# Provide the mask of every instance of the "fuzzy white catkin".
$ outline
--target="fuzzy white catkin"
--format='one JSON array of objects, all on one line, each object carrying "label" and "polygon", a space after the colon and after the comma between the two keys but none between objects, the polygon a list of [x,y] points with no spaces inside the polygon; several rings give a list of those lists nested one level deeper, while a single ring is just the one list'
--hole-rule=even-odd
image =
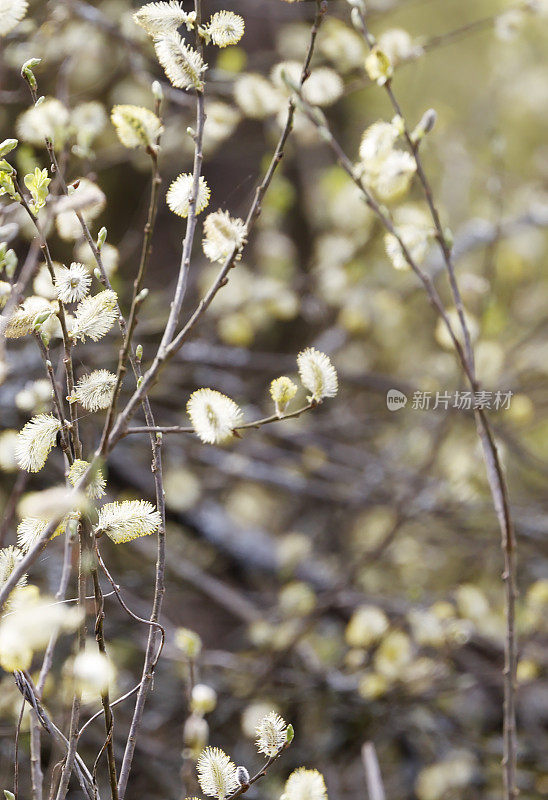
[{"label": "fuzzy white catkin", "polygon": [[108,407],[112,399],[116,382],[116,375],[105,369],[96,370],[80,378],[75,387],[74,394],[70,399],[78,402],[88,411],[94,412],[100,409],[104,409]]},{"label": "fuzzy white catkin", "polygon": [[327,792],[324,779],[322,774],[316,770],[301,767],[293,771],[287,780],[282,794],[280,800],[327,800]]},{"label": "fuzzy white catkin", "polygon": [[111,290],[104,290],[96,295],[87,297],[77,306],[75,313],[75,324],[71,332],[72,338],[80,338],[83,342],[87,338],[97,341],[107,334],[117,318],[117,294]]},{"label": "fuzzy white catkin", "polygon": [[191,710],[195,713],[201,715],[209,713],[215,709],[217,702],[217,694],[213,688],[205,684],[197,684],[193,686],[191,696]]},{"label": "fuzzy white catkin", "polygon": [[218,391],[207,388],[202,388],[191,395],[187,404],[187,411],[197,435],[203,442],[211,444],[220,444],[231,438],[234,430],[240,423],[242,418],[242,411],[234,401]]},{"label": "fuzzy white catkin", "polygon": [[[98,499],[105,495],[105,490],[106,482],[101,470],[98,468],[91,478],[86,488],[86,494],[91,499]],[[72,486],[76,486],[81,477],[84,475],[89,466],[89,462],[80,459],[76,459],[71,466],[67,477]]]},{"label": "fuzzy white catkin", "polygon": [[182,7],[181,3],[174,0],[170,2],[158,2],[148,3],[142,6],[133,16],[134,21],[146,31],[151,36],[158,37],[174,31],[182,25],[185,24],[190,31],[194,24],[196,16],[195,12],[185,12]]},{"label": "fuzzy white catkin", "polygon": [[77,262],[72,262],[69,268],[64,268],[59,269],[55,276],[56,290],[58,299],[65,303],[79,302],[86,297],[91,284],[91,276],[85,266]]},{"label": "fuzzy white catkin", "polygon": [[270,393],[275,405],[276,414],[281,417],[285,411],[289,403],[297,393],[297,386],[286,376],[280,376],[280,377],[272,381],[270,387]]},{"label": "fuzzy white catkin", "polygon": [[[190,210],[190,201],[193,190],[194,179],[192,174],[188,173],[182,173],[173,181],[168,190],[166,198],[167,203],[171,211],[182,218],[188,217]],[[199,214],[209,205],[210,190],[203,176],[200,176],[198,186],[197,200],[195,206],[195,213]]]},{"label": "fuzzy white catkin", "polygon": [[397,198],[407,191],[411,180],[416,170],[416,163],[413,157],[410,153],[400,150],[393,150],[387,157],[378,173],[374,178],[372,185],[378,195],[384,200],[393,200]]},{"label": "fuzzy white catkin", "polygon": [[240,248],[245,240],[246,227],[244,221],[238,218],[232,218],[227,211],[220,210],[207,216],[204,222],[203,252],[210,261],[222,263],[236,248]]},{"label": "fuzzy white catkin", "polygon": [[198,52],[186,44],[177,32],[172,32],[156,40],[155,45],[156,55],[168,78],[174,87],[183,89],[194,88],[200,92],[203,88],[202,74],[207,68]]},{"label": "fuzzy white catkin", "polygon": [[395,125],[391,123],[379,120],[367,128],[362,136],[359,151],[360,158],[367,168],[372,168],[381,164],[383,159],[387,157],[392,150],[398,137],[398,131]]},{"label": "fuzzy white catkin", "polygon": [[0,36],[5,36],[12,31],[27,13],[28,5],[27,0],[0,0]]},{"label": "fuzzy white catkin", "polygon": [[48,311],[54,312],[58,308],[43,298],[35,296],[31,296],[26,298],[22,305],[13,312],[9,318],[1,318],[1,326],[0,331],[7,339],[16,339],[27,335],[33,332],[35,319],[38,315]]},{"label": "fuzzy white catkin", "polygon": [[223,800],[240,786],[237,776],[237,769],[234,763],[230,760],[229,756],[220,749],[215,747],[207,747],[200,755],[197,762],[197,768],[199,784],[204,794]]},{"label": "fuzzy white catkin", "polygon": [[45,137],[57,142],[63,139],[66,130],[69,123],[69,112],[65,105],[56,98],[48,97],[39,105],[30,107],[19,116],[16,122],[16,131],[18,139],[38,147],[45,147]]},{"label": "fuzzy white catkin", "polygon": [[130,105],[115,105],[111,113],[111,121],[114,126],[120,142],[127,148],[134,148],[139,146],[150,147],[155,144],[163,129],[159,118],[150,110],[140,106]]},{"label": "fuzzy white catkin", "polygon": [[85,695],[90,695],[93,699],[106,690],[113,681],[115,676],[114,670],[108,658],[105,654],[96,651],[91,642],[86,645],[86,649],[78,653],[73,662],[72,669],[73,677],[76,684],[80,691]]},{"label": "fuzzy white catkin", "polygon": [[319,401],[325,398],[333,397],[337,394],[338,388],[338,380],[336,371],[331,362],[328,356],[313,348],[308,348],[297,355],[297,361],[301,382],[311,393],[310,400]]},{"label": "fuzzy white catkin", "polygon": [[160,129],[160,123],[155,114],[146,108],[132,105],[115,105],[111,112],[111,121],[122,144],[130,149],[139,146],[150,146],[154,141]]},{"label": "fuzzy white catkin", "polygon": [[[0,549],[0,587],[3,586],[22,558],[22,554],[19,548],[12,545]],[[17,587],[25,586],[27,578],[26,575],[20,578],[17,584]]]},{"label": "fuzzy white catkin", "polygon": [[285,97],[263,76],[257,73],[248,73],[237,77],[234,87],[234,97],[237,104],[245,115],[253,119],[263,119],[277,113]]},{"label": "fuzzy white catkin", "polygon": [[259,752],[264,754],[269,757],[276,755],[282,748],[286,741],[286,730],[287,726],[285,720],[278,714],[274,711],[270,711],[267,715],[262,718],[258,724],[256,730],[256,743]]},{"label": "fuzzy white catkin", "polygon": [[25,517],[19,524],[17,528],[17,544],[22,552],[26,552],[32,548],[48,524],[47,520],[31,517]]},{"label": "fuzzy white catkin", "polygon": [[222,10],[213,14],[207,27],[207,32],[214,44],[221,48],[238,43],[244,34],[245,26],[244,20],[241,16],[229,11]]},{"label": "fuzzy white catkin", "polygon": [[344,88],[343,82],[339,75],[333,70],[327,67],[321,67],[312,71],[310,75],[304,84],[302,90],[304,98],[312,105],[325,106],[331,105],[335,102],[342,96]]},{"label": "fuzzy white catkin", "polygon": [[416,170],[416,162],[412,155],[406,151],[395,149],[394,145],[401,132],[399,126],[401,120],[396,116],[392,122],[378,121],[372,124],[363,134],[360,145],[359,152],[363,177],[366,183],[377,193],[382,200],[394,200],[406,191]]},{"label": "fuzzy white catkin", "polygon": [[139,537],[149,535],[155,532],[161,524],[161,515],[150,502],[142,500],[131,501],[116,502],[105,504],[99,511],[98,522],[95,530],[106,533],[116,544],[127,542]]},{"label": "fuzzy white catkin", "polygon": [[28,421],[19,433],[16,449],[16,458],[20,467],[28,472],[39,472],[44,465],[51,450],[55,446],[57,434],[61,428],[60,421],[50,414],[39,414]]}]

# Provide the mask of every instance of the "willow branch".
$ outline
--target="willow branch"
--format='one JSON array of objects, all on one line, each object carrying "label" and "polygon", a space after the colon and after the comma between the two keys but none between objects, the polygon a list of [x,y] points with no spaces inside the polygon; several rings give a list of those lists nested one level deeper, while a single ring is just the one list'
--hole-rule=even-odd
[{"label": "willow branch", "polygon": [[[252,429],[258,429],[269,424],[299,417],[304,413],[317,407],[318,402],[312,402],[293,412],[279,416],[275,414],[253,421],[236,426],[232,429],[235,434],[241,430]],[[164,434],[190,434],[195,433],[195,429],[191,426],[155,426],[153,429],[146,426],[138,426],[127,429],[124,435],[148,433],[153,432]]]},{"label": "willow branch", "polygon": [[[41,766],[41,727],[39,719],[33,708],[31,712],[30,746],[31,762],[31,773],[33,800],[42,800],[43,776]],[[54,650],[58,639],[58,632],[54,631],[49,640],[44,656],[36,688],[37,697],[41,698],[47,677],[52,666]],[[59,602],[65,599],[71,571],[71,558],[72,544],[70,538],[67,534],[65,538],[62,572],[58,590],[55,595],[55,599]]]},{"label": "willow branch", "polygon": [[[136,410],[141,399],[155,384],[161,370],[167,361],[175,355],[187,339],[196,324],[210,305],[217,293],[227,282],[229,272],[236,264],[245,246],[245,241],[242,247],[235,247],[222,266],[217,276],[204,297],[181,330],[164,350],[158,353],[123,411],[119,414],[110,436],[108,447],[109,450],[120,437]],[[286,143],[292,130],[295,112],[295,101],[289,99],[286,120],[268,168],[262,181],[257,188],[246,218],[245,235],[247,239],[261,211],[261,204],[277,169],[284,156]],[[301,87],[307,79],[319,29],[327,10],[327,0],[316,0],[316,14],[312,24],[309,43],[302,70],[300,83]]]}]

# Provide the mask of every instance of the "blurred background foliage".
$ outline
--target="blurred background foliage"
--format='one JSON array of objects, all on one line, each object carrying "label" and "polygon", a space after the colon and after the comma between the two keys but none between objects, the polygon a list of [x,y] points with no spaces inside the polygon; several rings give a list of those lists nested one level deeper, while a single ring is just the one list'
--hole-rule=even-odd
[{"label": "blurred background foliage", "polygon": [[[152,395],[161,424],[187,424],[184,406],[194,388],[211,385],[243,404],[248,418],[270,412],[268,382],[278,375],[295,373],[295,353],[309,344],[329,353],[340,374],[340,395],[310,416],[246,435],[226,448],[204,447],[195,437],[167,439],[164,453],[168,519],[167,589],[164,619],[169,639],[153,684],[130,792],[153,799],[194,795],[192,758],[204,735],[200,709],[189,718],[189,667],[179,627],[195,630],[204,643],[191,678],[215,688],[218,706],[206,715],[210,740],[253,769],[256,762],[250,737],[260,709],[274,707],[296,726],[295,742],[275,771],[249,796],[276,798],[291,767],[303,764],[322,770],[332,797],[365,797],[360,748],[368,740],[376,746],[388,796],[393,800],[491,800],[500,797],[501,713],[504,620],[498,533],[472,417],[467,412],[412,409],[413,392],[462,390],[461,374],[414,275],[393,269],[385,254],[382,232],[308,124],[300,117],[244,258]],[[547,362],[548,89],[546,17],[525,17],[515,25],[493,18],[511,5],[497,0],[379,0],[371,2],[373,30],[403,55],[393,85],[411,125],[433,106],[439,122],[424,144],[424,159],[458,255],[458,273],[468,312],[475,325],[478,370],[485,389],[514,392],[510,409],[492,414],[509,481],[519,545],[519,782],[524,800],[548,795],[546,476],[548,472]],[[52,122],[67,132],[62,154],[70,179],[87,176],[107,197],[94,208],[93,230],[108,227],[108,259],[123,309],[130,296],[148,200],[148,159],[121,147],[107,118],[114,103],[152,105],[151,80],[162,80],[166,94],[161,170],[164,186],[191,166],[192,97],[166,85],[147,36],[131,21],[138,2],[33,1],[27,18],[0,44],[0,138],[19,136],[18,169],[47,166],[47,158],[24,114],[29,100],[18,70],[27,57],[40,57],[39,93],[59,100]],[[209,52],[205,174],[212,191],[211,206],[243,218],[280,129],[275,116],[252,120],[234,99],[234,88],[245,70],[266,75],[279,60],[303,60],[314,4],[239,0],[230,7],[245,17],[247,31],[239,47]],[[344,92],[325,112],[346,151],[355,160],[361,134],[374,120],[392,118],[384,93],[363,76],[364,47],[349,23],[348,5],[331,1],[312,66],[332,66],[344,78]],[[48,402],[36,347],[24,340],[6,348],[0,399],[0,490],[5,510],[3,545],[15,542],[14,497],[43,485],[41,476],[25,482],[14,470],[11,433]],[[183,224],[161,202],[147,284],[151,290],[136,334],[147,358],[153,354],[178,266]],[[105,542],[104,555],[136,613],[148,615],[153,583],[154,542],[143,539],[119,549]],[[136,683],[148,629],[129,620],[109,596],[106,630],[120,694]],[[130,436],[115,450],[107,465],[111,497],[154,497],[147,440]],[[14,726],[21,702],[11,675],[0,683],[1,785],[10,786]],[[45,704],[58,723],[68,718],[62,662],[71,652],[66,641],[46,689]],[[77,368],[115,366],[118,344],[113,333],[99,344],[80,347]],[[185,313],[189,314],[216,272],[197,243]],[[32,580],[55,593],[63,545],[55,539],[32,572]],[[50,231],[55,260],[85,259],[81,242],[58,228]],[[3,223],[20,226],[10,245],[24,261],[31,235],[17,214],[7,212]],[[131,709],[131,701],[116,708],[116,747],[121,753]],[[86,730],[83,753],[96,753],[104,737],[100,721]],[[446,300],[449,296],[437,252],[431,251],[426,264]],[[391,387],[410,397],[405,410],[388,412],[385,397]],[[81,420],[86,441],[95,441],[101,428],[92,415]],[[394,207],[423,203],[418,186]],[[28,759],[28,726],[23,723],[22,760]],[[28,793],[28,770],[22,770],[23,796]],[[224,7],[206,0],[207,13]]]}]

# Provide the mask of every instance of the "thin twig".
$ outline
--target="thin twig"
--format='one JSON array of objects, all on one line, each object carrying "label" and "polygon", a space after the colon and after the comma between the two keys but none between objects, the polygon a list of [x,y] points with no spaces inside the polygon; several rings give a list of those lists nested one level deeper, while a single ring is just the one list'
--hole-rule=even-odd
[{"label": "thin twig", "polygon": [[[126,368],[126,364],[129,354],[132,349],[132,338],[137,322],[137,316],[140,304],[139,298],[152,249],[152,237],[156,220],[161,179],[158,166],[158,150],[153,148],[148,148],[152,169],[150,198],[147,219],[145,226],[140,260],[137,274],[134,280],[132,298],[125,336],[120,350],[116,376],[116,382],[111,403],[108,409],[102,436],[101,448],[104,452],[115,416],[118,398]],[[157,117],[160,113],[160,100],[156,102]],[[156,141],[156,148],[160,146],[160,135]]]},{"label": "thin twig", "polygon": [[[318,402],[312,402],[291,413],[280,415],[275,414],[253,421],[236,426],[232,429],[234,433],[248,429],[258,429],[265,425],[299,417],[304,413],[317,407]],[[188,434],[195,433],[195,429],[190,426],[156,426],[152,428],[145,426],[136,426],[127,429],[124,435],[148,433],[155,432],[165,434]]]},{"label": "thin twig", "polygon": [[385,800],[385,793],[380,769],[374,745],[372,742],[367,742],[362,746],[361,753],[362,761],[366,777],[369,800]]},{"label": "thin twig", "polygon": [[[101,700],[104,713],[106,737],[105,747],[107,752],[108,768],[112,800],[118,800],[118,785],[114,752],[113,738],[114,728],[114,719],[111,708],[108,687],[104,687],[101,692]],[[102,655],[106,656],[106,647],[103,628],[104,612],[104,602],[99,580],[97,566],[92,566],[91,573],[94,588],[96,621],[95,624],[95,635],[99,650]]]},{"label": "thin twig", "polygon": [[[41,800],[43,789],[43,776],[41,766],[41,725],[34,708],[31,712],[30,747],[31,761],[31,773],[33,800]],[[72,542],[67,534],[65,538],[62,572],[58,590],[55,595],[55,600],[61,603],[65,598],[71,571]],[[37,697],[41,698],[47,677],[51,668],[55,646],[58,638],[58,631],[54,631],[49,640],[44,656],[36,688]]]}]

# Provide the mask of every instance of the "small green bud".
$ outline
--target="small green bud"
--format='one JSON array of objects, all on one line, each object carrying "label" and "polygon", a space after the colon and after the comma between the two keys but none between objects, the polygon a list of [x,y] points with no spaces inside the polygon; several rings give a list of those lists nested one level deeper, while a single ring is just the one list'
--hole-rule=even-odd
[{"label": "small green bud", "polygon": [[35,318],[33,325],[33,329],[36,330],[52,315],[52,310],[48,310],[38,314]]},{"label": "small green bud", "polygon": [[293,740],[294,736],[294,729],[292,725],[293,724],[288,724],[286,730],[286,745],[290,745]]},{"label": "small green bud", "polygon": [[98,281],[102,281],[102,275],[100,269],[97,267],[95,267],[93,272],[95,277]]},{"label": "small green bud", "polygon": [[15,800],[15,796],[12,792],[8,790],[4,790],[4,792],[6,800]]},{"label": "small green bud", "polygon": [[147,297],[149,293],[149,289],[147,288],[143,288],[139,293],[136,298],[136,303],[139,304],[143,302]]},{"label": "small green bud", "polygon": [[142,359],[143,353],[143,348],[141,344],[137,345],[135,353],[136,353],[136,358],[139,363]]},{"label": "small green bud", "polygon": [[0,157],[3,157],[9,153],[17,147],[18,143],[18,139],[5,139],[0,145]]},{"label": "small green bud", "polygon": [[137,381],[137,388],[141,388],[140,387],[142,384],[143,380],[143,376],[140,376]]},{"label": "small green bud", "polygon": [[32,70],[36,66],[40,63],[41,59],[37,58],[31,58],[24,63],[21,69],[21,75],[28,83],[32,90],[36,90],[37,86],[36,79]]},{"label": "small green bud", "polygon": [[6,241],[5,242],[0,243],[0,272],[5,271],[7,277],[11,279],[14,276],[18,261],[17,257],[13,249],[8,249]]},{"label": "small green bud", "polygon": [[37,66],[41,63],[41,58],[32,58],[23,63],[22,69],[32,69]]},{"label": "small green bud", "polygon": [[17,257],[13,249],[9,249],[6,254],[5,263],[4,269],[7,277],[11,280],[14,276],[18,261]]},{"label": "small green bud", "polygon": [[194,139],[196,136],[196,132],[190,125],[188,128],[187,126],[186,132],[190,137]]},{"label": "small green bud", "polygon": [[98,250],[100,250],[104,244],[106,240],[107,236],[107,231],[106,227],[103,226],[100,230],[98,234],[97,242],[97,246]]}]

